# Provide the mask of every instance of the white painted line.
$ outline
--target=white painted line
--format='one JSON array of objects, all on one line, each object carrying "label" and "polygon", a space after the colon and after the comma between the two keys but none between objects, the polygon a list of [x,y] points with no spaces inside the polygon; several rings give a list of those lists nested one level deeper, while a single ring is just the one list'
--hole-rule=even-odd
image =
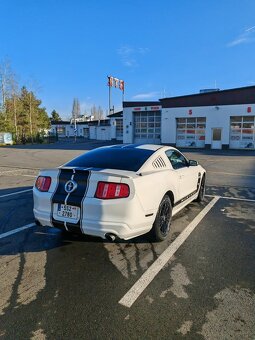
[{"label": "white painted line", "polygon": [[[248,202],[255,202],[255,199],[251,199],[239,198],[235,197],[221,196],[216,196],[223,199],[232,200],[234,200]],[[214,195],[204,195],[207,197],[217,197]]]},{"label": "white painted line", "polygon": [[124,306],[130,308],[136,300],[156,276],[159,272],[166,264],[179,248],[181,246],[204,217],[212,208],[216,203],[220,197],[216,196],[212,200],[195,218],[177,238],[169,246],[158,258],[147,270],[140,278],[131,288],[121,299],[119,303]]},{"label": "white painted line", "polygon": [[10,231],[2,234],[0,234],[0,239],[2,239],[9,236],[22,231],[30,228],[36,226],[35,223],[31,223],[31,224],[26,225],[16,229]]},{"label": "white painted line", "polygon": [[28,192],[34,190],[32,189],[33,188],[24,190],[11,193],[3,195],[0,196],[0,198],[8,197],[14,195]]}]

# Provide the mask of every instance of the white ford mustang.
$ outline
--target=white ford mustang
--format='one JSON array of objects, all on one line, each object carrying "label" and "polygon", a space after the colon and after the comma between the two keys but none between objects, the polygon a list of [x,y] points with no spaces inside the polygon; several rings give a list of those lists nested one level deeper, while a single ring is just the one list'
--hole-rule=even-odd
[{"label": "white ford mustang", "polygon": [[87,152],[56,169],[41,170],[33,189],[34,201],[34,214],[36,222],[40,225],[56,227],[71,232],[80,232],[85,234],[97,236],[111,240],[118,238],[126,240],[146,233],[151,230],[155,240],[162,241],[167,237],[170,228],[171,218],[193,200],[202,201],[205,193],[205,169],[192,159],[188,161],[182,153],[172,147],[157,145],[119,145],[103,147]]}]

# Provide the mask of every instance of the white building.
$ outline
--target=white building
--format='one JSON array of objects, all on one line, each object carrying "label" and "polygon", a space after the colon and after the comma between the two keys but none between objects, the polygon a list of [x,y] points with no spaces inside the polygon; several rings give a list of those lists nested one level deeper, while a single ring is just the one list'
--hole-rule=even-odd
[{"label": "white building", "polygon": [[83,122],[80,121],[76,122],[76,128],[73,122],[67,121],[51,121],[51,127],[50,132],[52,135],[56,135],[60,138],[70,138],[76,137],[80,138],[100,140],[116,140],[123,141],[123,111],[118,112],[107,116],[110,118],[98,121],[98,120]]},{"label": "white building", "polygon": [[255,86],[246,87],[226,90],[209,92],[162,99],[156,102],[123,102],[123,143],[146,143],[169,144],[179,147],[225,149],[255,149]]}]

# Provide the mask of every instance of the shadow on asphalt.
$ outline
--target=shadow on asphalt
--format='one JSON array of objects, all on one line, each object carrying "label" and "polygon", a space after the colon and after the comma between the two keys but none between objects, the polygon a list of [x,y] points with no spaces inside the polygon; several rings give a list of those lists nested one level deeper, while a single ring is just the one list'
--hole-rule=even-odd
[{"label": "shadow on asphalt", "polygon": [[177,148],[183,153],[191,153],[205,155],[211,156],[209,155],[222,156],[255,156],[255,150],[246,149],[238,150],[230,149],[226,150],[208,149],[197,149],[181,148]]},{"label": "shadow on asphalt", "polygon": [[253,187],[248,187],[222,186],[218,187],[220,186],[207,185],[206,189],[206,193],[207,195],[220,196],[232,198],[237,198],[244,199],[255,200],[255,183],[253,183]]},{"label": "shadow on asphalt", "polygon": [[[32,191],[32,186],[25,186],[21,187],[17,187],[11,188],[0,189],[0,196],[10,194],[15,193],[21,191],[29,190],[31,189]],[[1,200],[5,199],[5,200],[9,197],[4,197],[2,198],[0,197]],[[10,197],[12,196],[8,196]]]},{"label": "shadow on asphalt", "polygon": [[87,140],[81,140],[77,139],[77,141],[72,140],[66,141],[68,140],[61,141],[61,140],[55,143],[47,144],[28,144],[22,145],[4,146],[0,148],[5,149],[12,149],[37,150],[35,149],[41,150],[45,149],[68,150],[90,150],[95,148],[98,147],[110,145],[122,144],[122,142],[121,141],[113,140],[109,141]]}]

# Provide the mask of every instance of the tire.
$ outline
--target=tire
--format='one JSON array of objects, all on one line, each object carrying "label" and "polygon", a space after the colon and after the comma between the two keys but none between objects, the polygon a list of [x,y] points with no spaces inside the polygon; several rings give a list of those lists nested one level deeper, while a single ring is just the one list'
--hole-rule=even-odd
[{"label": "tire", "polygon": [[205,175],[203,175],[199,191],[197,198],[195,200],[196,202],[200,202],[204,201],[205,191]]},{"label": "tire", "polygon": [[153,240],[154,240],[158,242],[162,241],[166,239],[169,233],[172,215],[172,206],[171,201],[168,195],[165,195],[162,200],[159,206],[158,210],[152,229],[152,234]]}]

